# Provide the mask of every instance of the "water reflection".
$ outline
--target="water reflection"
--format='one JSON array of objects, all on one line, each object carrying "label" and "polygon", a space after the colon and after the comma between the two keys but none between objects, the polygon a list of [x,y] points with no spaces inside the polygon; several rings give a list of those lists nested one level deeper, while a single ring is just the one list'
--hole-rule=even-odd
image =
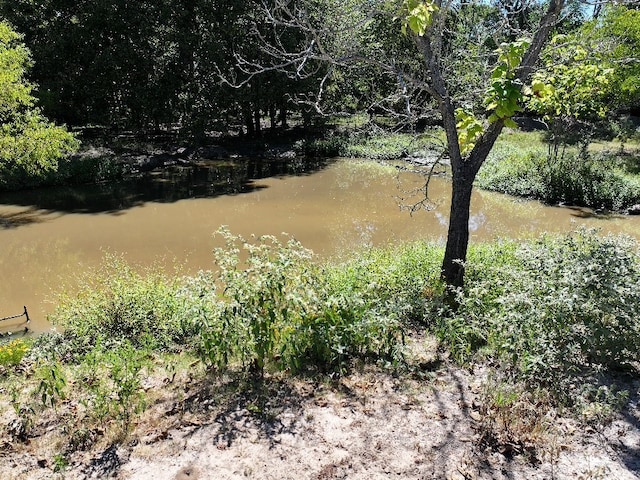
[{"label": "water reflection", "polygon": [[0,229],[13,228],[41,221],[41,213],[34,207],[11,212],[0,213]]},{"label": "water reflection", "polygon": [[[0,194],[0,204],[29,206],[31,210],[25,211],[21,219],[18,214],[13,214],[15,218],[0,215],[0,228],[15,227],[37,220],[38,216],[33,212],[39,210],[55,211],[70,213],[116,213],[151,202],[169,203],[192,198],[212,198],[222,195],[230,195],[250,192],[262,187],[254,181],[270,177],[308,174],[328,166],[329,160],[284,160],[248,159],[235,161],[215,161],[203,162],[189,166],[173,166],[161,171],[150,172],[116,182],[94,185],[47,188]],[[26,212],[32,212],[32,216],[27,216]]]},{"label": "water reflection", "polygon": [[470,215],[469,222],[469,230],[471,234],[477,231],[485,225],[487,220],[486,216],[484,212],[480,212],[474,215]]}]

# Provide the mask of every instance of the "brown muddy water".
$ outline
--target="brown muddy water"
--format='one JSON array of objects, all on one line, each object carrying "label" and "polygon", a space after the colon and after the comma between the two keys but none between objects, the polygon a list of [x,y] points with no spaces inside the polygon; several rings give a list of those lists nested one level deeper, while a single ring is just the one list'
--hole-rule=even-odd
[{"label": "brown muddy water", "polygon": [[[213,234],[222,224],[242,236],[289,233],[324,258],[346,255],[356,249],[420,239],[444,242],[447,224],[449,183],[443,178],[432,178],[430,186],[431,209],[409,213],[405,207],[421,199],[410,192],[425,183],[421,175],[372,162],[337,160],[312,163],[299,162],[292,165],[254,161],[215,163],[151,174],[116,184],[67,188],[45,189],[0,195],[0,317],[21,313],[25,304],[31,316],[30,330],[41,331],[50,328],[45,316],[54,309],[57,292],[64,288],[74,289],[79,274],[91,272],[99,266],[107,252],[121,254],[133,264],[148,265],[159,262],[172,270],[175,263],[183,265],[185,274],[213,267],[211,250],[217,245]],[[544,231],[559,232],[572,230],[582,225],[600,228],[603,232],[624,233],[640,238],[640,218],[621,216],[593,216],[586,210],[546,206],[534,201],[522,201],[498,194],[476,191],[473,199],[470,225],[472,242],[493,240],[499,237],[526,238]],[[3,322],[4,329],[18,329],[13,322]]]}]

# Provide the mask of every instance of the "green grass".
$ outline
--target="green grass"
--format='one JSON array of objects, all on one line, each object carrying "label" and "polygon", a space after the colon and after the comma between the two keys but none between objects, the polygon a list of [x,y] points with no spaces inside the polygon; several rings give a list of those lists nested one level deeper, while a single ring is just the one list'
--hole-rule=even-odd
[{"label": "green grass", "polygon": [[442,150],[442,133],[436,130],[417,135],[410,133],[391,133],[380,130],[375,132],[347,130],[343,131],[333,132],[330,136],[306,142],[297,146],[298,150],[307,155],[371,159],[378,160],[386,160],[403,159],[410,155],[435,149]]}]

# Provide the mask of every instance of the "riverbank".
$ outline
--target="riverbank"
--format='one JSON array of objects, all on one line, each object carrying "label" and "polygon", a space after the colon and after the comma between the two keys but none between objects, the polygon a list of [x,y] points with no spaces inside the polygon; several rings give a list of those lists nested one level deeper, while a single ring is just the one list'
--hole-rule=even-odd
[{"label": "riverbank", "polygon": [[637,290],[640,286],[638,244],[622,237],[601,236],[587,231],[526,242],[504,242],[474,247],[470,253],[467,287],[455,313],[446,308],[438,275],[442,247],[421,243],[367,251],[341,263],[318,263],[296,242],[269,237],[251,242],[221,230],[226,246],[216,250],[217,270],[192,277],[167,276],[159,272],[137,273],[119,260],[88,278],[83,291],[62,299],[54,317],[65,334],[48,333],[31,342],[19,342],[0,348],[3,457],[3,478],[179,478],[384,478],[388,476],[448,478],[634,478],[640,471],[637,447],[640,431],[638,365],[640,350]]},{"label": "riverbank", "polygon": [[540,200],[548,204],[556,204],[588,207],[598,212],[640,213],[640,144],[637,139],[625,143],[607,141],[593,142],[588,150],[580,152],[576,146],[565,146],[560,154],[553,155],[551,146],[543,141],[543,133],[510,132],[502,135],[480,171],[475,184],[481,188],[520,197]]},{"label": "riverbank", "polygon": [[[637,446],[640,440],[638,398],[636,393],[624,408],[602,424],[588,423],[554,409],[543,410],[524,396],[515,405],[487,404],[486,371],[482,366],[460,368],[448,361],[435,361],[439,354],[432,339],[413,337],[423,358],[412,365],[415,372],[402,375],[366,366],[336,380],[268,375],[261,381],[207,375],[200,367],[161,372],[144,379],[145,394],[149,397],[147,410],[137,418],[126,440],[102,439],[90,448],[82,445],[91,442],[91,433],[81,429],[74,433],[79,449],[71,453],[60,450],[62,426],[50,417],[43,424],[42,435],[31,437],[25,446],[17,445],[12,437],[4,437],[0,475],[6,480],[109,478],[175,480],[198,479],[333,479],[344,478],[366,480],[374,478],[495,479],[525,478],[588,479],[612,478],[630,480],[637,478],[640,468]],[[72,400],[58,407],[58,415],[76,416],[83,404]],[[637,381],[622,386],[637,393],[639,388]]]},{"label": "riverbank", "polygon": [[[338,123],[315,129],[292,128],[284,131],[266,132],[259,138],[224,135],[218,135],[193,141],[166,134],[146,137],[137,135],[120,135],[113,138],[89,136],[84,139],[82,151],[72,157],[60,161],[58,169],[34,178],[32,184],[17,183],[16,186],[77,185],[117,182],[132,177],[179,167],[194,167],[205,162],[236,162],[248,159],[252,161],[279,162],[292,166],[320,158],[364,158],[381,161],[402,160],[421,165],[438,164],[435,173],[445,173],[448,167],[443,131],[435,127],[420,133],[390,133],[357,122],[352,125]],[[626,145],[612,141],[595,141],[587,152],[580,152],[573,146],[563,148],[561,156],[552,157],[550,147],[542,132],[507,131],[501,136],[478,175],[476,187],[524,198],[536,199],[552,205],[557,204],[591,208],[600,212],[640,213],[640,153],[637,140],[628,139]]]},{"label": "riverbank", "polygon": [[[343,159],[293,165],[294,169],[284,170],[279,166],[291,167],[290,162],[238,160],[215,161],[195,168],[178,167],[155,171],[127,181],[71,188],[51,188],[0,195],[0,242],[3,246],[0,256],[5,281],[0,292],[1,316],[21,313],[26,304],[32,320],[30,327],[39,332],[51,328],[46,319],[57,303],[57,292],[63,288],[74,292],[83,272],[97,272],[107,252],[121,254],[134,265],[143,267],[158,264],[168,273],[194,274],[212,266],[212,249],[220,244],[211,235],[221,225],[246,236],[288,232],[323,258],[347,258],[356,250],[421,240],[440,242],[446,235],[450,183],[442,176],[432,178],[429,185],[430,202],[424,203],[424,178],[418,171],[421,167],[398,163]],[[640,238],[640,218],[630,216],[596,214],[586,209],[549,207],[534,201],[524,201],[476,189],[473,196],[471,215],[471,239],[473,243],[493,242],[498,238],[525,240],[545,232],[569,232],[581,226]],[[11,329],[9,321],[1,326]],[[307,166],[312,170],[295,170]]]},{"label": "riverbank", "polygon": [[[444,135],[440,127],[431,127],[421,132],[389,132],[358,117],[337,120],[312,128],[295,127],[282,130],[266,130],[256,137],[226,134],[216,134],[196,139],[185,138],[169,133],[149,135],[113,133],[89,129],[81,131],[82,147],[79,153],[59,161],[58,168],[10,183],[16,189],[58,185],[70,186],[112,183],[153,172],[163,171],[177,167],[195,167],[204,162],[230,162],[253,161],[280,162],[294,166],[317,158],[363,158],[381,161],[404,160],[421,165],[437,164],[436,173],[445,173],[448,167]],[[476,187],[524,198],[540,200],[547,203],[591,208],[599,212],[640,213],[640,151],[637,138],[633,136],[624,142],[594,139],[588,149],[579,151],[575,145],[565,145],[555,153],[543,131],[504,131],[478,175]]]},{"label": "riverbank", "polygon": [[413,159],[433,161],[437,156],[431,150],[436,143],[440,143],[441,133],[428,131],[418,136],[406,133],[390,134],[355,120],[353,122],[328,124],[317,127],[295,127],[282,130],[266,130],[258,136],[249,136],[213,133],[209,136],[195,139],[168,133],[148,134],[122,133],[116,134],[98,129],[83,129],[75,133],[81,141],[81,149],[72,156],[60,159],[56,168],[15,179],[4,186],[6,190],[21,190],[52,186],[72,186],[115,182],[154,171],[160,171],[178,166],[193,166],[203,162],[217,161],[225,162],[249,160],[255,161],[300,163],[308,159],[335,157],[364,158],[378,160]]},{"label": "riverbank", "polygon": [[[326,125],[322,128],[303,129],[299,127],[282,131],[264,132],[260,137],[249,137],[225,135],[217,135],[192,141],[170,136],[142,137],[124,135],[114,139],[103,139],[92,147],[90,141],[85,144],[89,147],[75,158],[101,157],[126,165],[129,172],[144,172],[179,165],[189,165],[199,161],[255,159],[270,161],[293,161],[304,158],[327,158],[331,157],[360,158],[375,160],[393,160],[412,159],[434,161],[439,155],[434,149],[442,144],[442,132],[435,129],[418,134],[402,133],[391,134],[365,125],[356,125],[345,124]],[[446,160],[440,159],[445,166]]]}]

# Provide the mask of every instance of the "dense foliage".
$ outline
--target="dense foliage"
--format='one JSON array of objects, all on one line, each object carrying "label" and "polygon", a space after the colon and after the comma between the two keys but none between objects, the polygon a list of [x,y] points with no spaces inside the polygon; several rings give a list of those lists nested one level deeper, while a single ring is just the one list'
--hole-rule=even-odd
[{"label": "dense foliage", "polygon": [[640,66],[637,60],[640,49],[640,10],[631,6],[618,5],[608,7],[601,21],[595,23],[595,28],[592,32],[599,44],[606,49],[605,59],[613,69],[613,89],[614,97],[612,101],[615,107],[631,108],[640,109]]},{"label": "dense foliage", "polygon": [[[79,406],[61,421],[61,458],[75,451],[87,449],[99,441],[122,442],[149,401],[149,378],[159,378],[170,384],[177,375],[193,376],[196,370],[253,381],[276,374],[341,375],[363,361],[398,372],[424,374],[418,349],[423,347],[415,329],[425,327],[441,340],[440,351],[463,363],[480,362],[491,369],[484,398],[487,421],[514,416],[525,399],[528,405],[562,405],[590,421],[605,418],[625,401],[627,393],[616,389],[617,373],[636,369],[640,356],[640,323],[637,316],[640,263],[638,245],[627,238],[602,236],[590,230],[525,242],[499,242],[472,248],[467,266],[469,277],[454,313],[448,308],[438,270],[441,247],[420,243],[363,252],[342,263],[313,263],[311,253],[290,238],[284,243],[270,236],[248,241],[221,229],[226,245],[215,252],[218,271],[201,273],[193,277],[168,277],[157,272],[136,273],[119,259],[109,260],[96,281],[89,281],[79,294],[62,300],[53,318],[64,331],[46,333],[33,340],[17,340],[0,346],[0,398],[11,404],[15,414],[10,424],[0,424],[5,435],[17,441],[27,440],[46,411],[55,411],[62,402]],[[484,425],[489,435],[509,426]],[[527,422],[526,418],[516,417],[509,422]]]},{"label": "dense foliage", "polygon": [[170,280],[152,271],[142,276],[118,259],[111,260],[98,276],[88,279],[86,286],[77,296],[64,298],[51,320],[64,328],[64,335],[51,339],[58,356],[78,358],[97,346],[107,347],[124,341],[136,348],[173,349],[188,346],[198,352],[206,362],[221,370],[238,365],[260,371],[274,368],[295,371],[313,367],[326,371],[344,370],[354,358],[371,358],[397,362],[401,357],[402,324],[409,319],[421,319],[425,312],[421,294],[431,280],[423,272],[436,272],[437,248],[407,248],[397,252],[373,252],[343,265],[322,267],[311,261],[313,254],[291,239],[285,244],[270,236],[248,241],[221,230],[226,246],[216,250],[216,260],[219,270],[177,280]]},{"label": "dense foliage", "polygon": [[56,360],[77,362],[96,349],[122,348],[168,352],[188,349],[221,373],[229,368],[257,374],[272,370],[343,372],[357,359],[402,365],[405,333],[424,321],[460,361],[470,361],[478,353],[499,360],[514,379],[550,390],[559,401],[570,402],[583,392],[566,390],[579,377],[591,378],[606,371],[630,368],[640,359],[640,324],[637,318],[637,289],[640,285],[640,263],[637,244],[630,239],[600,235],[590,230],[556,237],[550,236],[521,244],[511,241],[474,247],[467,266],[470,273],[466,291],[460,291],[459,308],[452,312],[447,308],[438,271],[439,247],[421,243],[360,253],[344,263],[322,265],[312,261],[312,253],[290,238],[285,244],[270,236],[247,241],[223,229],[219,232],[226,244],[215,252],[218,270],[172,280],[157,273],[137,274],[119,260],[101,272],[99,290],[92,281],[76,296],[63,300],[52,319],[65,329],[62,334],[46,334],[37,340],[37,350]]},{"label": "dense foliage", "polygon": [[[36,61],[31,78],[41,86],[36,93],[47,115],[74,125],[94,124],[140,130],[176,127],[199,134],[212,129],[224,130],[231,124],[242,124],[248,133],[256,133],[264,115],[272,125],[286,125],[289,112],[299,112],[308,117],[317,108],[346,113],[364,111],[393,114],[413,122],[434,106],[420,83],[425,79],[423,60],[402,24],[399,4],[379,2],[370,5],[371,9],[352,2],[297,2],[276,28],[265,21],[262,3],[252,3],[164,0],[159,2],[28,0],[0,2],[0,14],[23,33]],[[453,96],[467,105],[480,105],[490,74],[487,62],[502,42],[511,42],[535,29],[543,10],[540,2],[507,2],[488,4],[480,2],[461,2],[447,12],[442,40],[442,66]],[[617,84],[627,100],[634,102],[634,63],[625,61],[637,52],[634,16],[638,12],[621,6],[606,8],[601,20],[587,24],[598,44],[598,61],[615,66]],[[334,64],[322,65],[315,60],[295,61],[297,53],[307,48],[304,29],[291,19],[305,10],[311,15],[311,28],[315,28],[322,46],[319,57],[336,57]],[[571,8],[555,30],[570,34],[586,22],[580,8]],[[278,59],[272,45],[290,52],[290,59]],[[413,2],[412,9],[429,11],[429,3]],[[272,10],[279,13],[282,6],[273,1]],[[264,68],[260,75],[253,76],[256,65]],[[290,62],[291,73],[278,68]],[[420,31],[425,32],[431,13]]]},{"label": "dense foliage", "polygon": [[33,87],[27,80],[27,69],[31,62],[29,51],[21,42],[21,37],[11,29],[5,21],[0,23],[0,187],[19,186],[25,178],[41,176],[56,168],[58,161],[77,147],[77,143],[73,136],[64,129],[48,122],[35,106],[35,99],[32,94]]},{"label": "dense foliage", "polygon": [[[287,123],[287,109],[295,109],[289,98],[306,89],[305,81],[291,82],[281,73],[266,74],[237,89],[224,85],[220,78],[228,75],[241,82],[248,78],[233,68],[239,55],[251,61],[260,61],[262,53],[259,46],[247,35],[259,6],[251,2],[163,0],[130,2],[125,0],[105,1],[16,0],[0,3],[0,14],[12,22],[24,36],[33,53],[35,64],[32,77],[40,86],[38,93],[46,114],[73,125],[96,125],[144,131],[178,127],[197,136],[211,129],[225,130],[230,123],[244,124],[249,133],[259,130],[261,115],[269,115],[271,122]],[[293,34],[287,39],[281,40],[295,48],[296,40]]]},{"label": "dense foliage", "polygon": [[638,307],[635,291],[640,281],[640,267],[637,244],[628,238],[602,237],[591,231],[580,231],[572,235],[549,237],[521,245],[509,242],[476,250],[470,262],[468,291],[461,301],[461,308],[455,315],[437,320],[441,338],[451,346],[455,355],[463,359],[479,350],[503,363],[516,379],[525,380],[529,386],[547,388],[561,400],[570,404],[578,401],[603,379],[602,374],[610,370],[633,369],[640,356],[640,325],[636,314]]}]

